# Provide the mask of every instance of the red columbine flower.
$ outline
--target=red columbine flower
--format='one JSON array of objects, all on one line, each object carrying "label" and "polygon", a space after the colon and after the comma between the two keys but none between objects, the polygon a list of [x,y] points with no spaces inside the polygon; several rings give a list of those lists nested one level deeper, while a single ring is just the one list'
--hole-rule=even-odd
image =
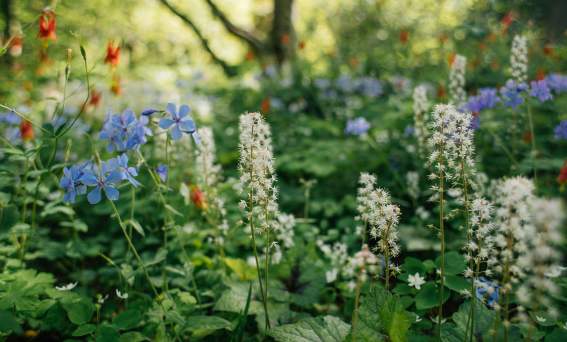
[{"label": "red columbine flower", "polygon": [[197,186],[193,185],[191,188],[191,200],[196,207],[203,210],[207,210],[207,206],[208,207],[205,195]]},{"label": "red columbine flower", "polygon": [[45,42],[51,40],[55,41],[57,39],[56,32],[56,22],[55,13],[50,10],[44,10],[42,14],[39,19],[39,30],[38,37]]},{"label": "red columbine flower", "polygon": [[23,46],[23,40],[21,36],[17,35],[10,40],[10,44],[9,51],[11,56],[16,57],[20,56],[22,54]]},{"label": "red columbine flower", "polygon": [[116,67],[119,63],[120,59],[120,47],[117,43],[115,46],[113,41],[109,41],[107,47],[105,62],[106,64],[110,64],[112,67]]},{"label": "red columbine flower", "polygon": [[270,111],[271,103],[270,97],[267,97],[263,99],[261,103],[261,113],[266,114]]},{"label": "red columbine flower", "polygon": [[91,92],[90,100],[89,101],[89,105],[93,106],[94,107],[98,107],[100,103],[102,97],[102,93],[93,89]]},{"label": "red columbine flower", "polygon": [[557,178],[558,183],[562,186],[565,186],[563,185],[567,184],[567,161],[565,161],[564,165],[560,171],[559,175]]},{"label": "red columbine flower", "polygon": [[33,127],[30,121],[26,120],[23,120],[20,125],[20,134],[23,141],[28,141],[33,139],[34,138],[34,134]]},{"label": "red columbine flower", "polygon": [[409,31],[405,30],[401,30],[399,35],[399,39],[402,44],[406,44],[408,42],[409,38]]},{"label": "red columbine flower", "polygon": [[118,76],[113,76],[112,81],[111,87],[111,91],[114,95],[118,96],[121,95],[122,91],[120,79]]}]

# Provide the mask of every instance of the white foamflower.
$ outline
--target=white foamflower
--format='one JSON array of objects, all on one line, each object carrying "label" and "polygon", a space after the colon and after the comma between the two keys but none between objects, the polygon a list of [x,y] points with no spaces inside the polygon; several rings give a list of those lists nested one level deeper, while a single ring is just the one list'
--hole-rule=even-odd
[{"label": "white foamflower", "polygon": [[78,282],[73,282],[75,283],[71,283],[61,286],[55,286],[55,289],[59,291],[69,291],[75,288],[78,284]]},{"label": "white foamflower", "polygon": [[422,85],[415,88],[413,94],[414,127],[415,132],[415,136],[418,144],[418,149],[422,154],[426,149],[426,144],[428,133],[426,123],[429,119],[425,116],[428,114],[430,105],[427,98],[427,90],[425,86]]},{"label": "white foamflower", "polygon": [[516,35],[513,39],[510,58],[512,76],[515,81],[519,83],[523,83],[527,82],[528,60],[528,55],[527,40],[524,36]]},{"label": "white foamflower", "polygon": [[456,55],[450,69],[449,80],[449,91],[450,103],[459,108],[466,103],[465,81],[466,67],[466,57],[460,55]]},{"label": "white foamflower", "polygon": [[128,299],[129,296],[127,292],[122,293],[120,290],[116,289],[115,291],[118,298],[125,300]]},{"label": "white foamflower", "polygon": [[408,278],[408,284],[410,287],[414,287],[415,289],[420,290],[422,285],[425,284],[425,278],[424,278],[418,273],[413,274],[415,275],[409,275]]}]

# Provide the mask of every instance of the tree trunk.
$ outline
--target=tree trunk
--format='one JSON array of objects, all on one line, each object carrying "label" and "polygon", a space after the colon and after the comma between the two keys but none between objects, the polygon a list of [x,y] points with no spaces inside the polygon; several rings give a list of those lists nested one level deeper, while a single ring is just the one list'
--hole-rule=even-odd
[{"label": "tree trunk", "polygon": [[5,25],[4,30],[4,41],[7,41],[10,37],[10,33],[12,21],[13,14],[12,9],[12,0],[2,0],[2,11],[4,18]]},{"label": "tree trunk", "polygon": [[295,40],[292,19],[293,0],[274,0],[273,20],[271,36],[271,45],[275,59],[280,66],[293,55],[295,48]]}]

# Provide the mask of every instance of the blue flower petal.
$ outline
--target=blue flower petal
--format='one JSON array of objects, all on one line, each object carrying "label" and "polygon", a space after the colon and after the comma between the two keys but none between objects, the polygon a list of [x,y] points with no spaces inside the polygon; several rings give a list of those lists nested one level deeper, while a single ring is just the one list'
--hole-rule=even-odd
[{"label": "blue flower petal", "polygon": [[189,132],[193,132],[197,129],[196,128],[194,121],[192,119],[188,119],[180,122],[179,125],[183,131]]},{"label": "blue flower petal", "polygon": [[100,202],[101,198],[101,191],[99,187],[98,187],[94,189],[87,195],[88,202],[91,204],[96,204]]},{"label": "blue flower petal", "polygon": [[118,200],[119,196],[119,192],[116,188],[109,186],[105,186],[104,189],[106,196],[109,200],[114,201]]},{"label": "blue flower petal", "polygon": [[162,118],[159,122],[159,127],[163,129],[167,129],[171,127],[174,123],[175,122],[171,119],[166,118]]},{"label": "blue flower petal", "polygon": [[178,117],[181,118],[182,118],[188,115],[190,111],[190,107],[186,105],[181,105],[179,109]]},{"label": "blue flower petal", "polygon": [[182,135],[182,131],[180,130],[179,125],[175,125],[173,129],[171,131],[171,136],[174,141],[181,139]]},{"label": "blue flower petal", "polygon": [[176,105],[172,103],[168,103],[166,107],[166,111],[174,118],[176,118],[177,114],[176,114],[177,112]]}]

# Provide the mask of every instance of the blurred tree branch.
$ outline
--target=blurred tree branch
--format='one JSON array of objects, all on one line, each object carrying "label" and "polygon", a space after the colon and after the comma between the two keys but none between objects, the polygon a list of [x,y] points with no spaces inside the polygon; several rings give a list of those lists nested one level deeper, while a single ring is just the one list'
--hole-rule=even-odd
[{"label": "blurred tree branch", "polygon": [[212,0],[205,0],[211,9],[212,13],[216,17],[220,20],[227,31],[247,42],[251,47],[254,50],[258,53],[262,52],[265,48],[265,44],[251,33],[234,25],[226,16],[216,5]]},{"label": "blurred tree branch", "polygon": [[225,61],[218,56],[216,54],[211,48],[207,39],[205,38],[200,30],[190,18],[182,13],[174,7],[166,0],[160,0],[162,4],[170,10],[174,14],[190,27],[196,35],[200,41],[203,47],[211,57],[215,63],[219,65],[227,76],[231,77],[236,75],[236,68],[230,65]]}]

